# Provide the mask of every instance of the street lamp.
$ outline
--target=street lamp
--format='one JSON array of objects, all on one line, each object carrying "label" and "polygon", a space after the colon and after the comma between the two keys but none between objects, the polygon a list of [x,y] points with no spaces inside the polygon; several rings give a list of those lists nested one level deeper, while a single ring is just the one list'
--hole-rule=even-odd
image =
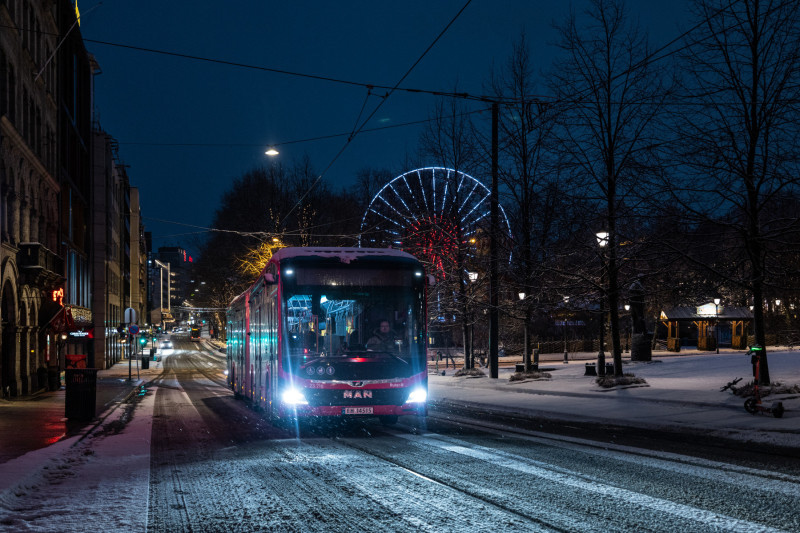
[{"label": "street lamp", "polygon": [[626,335],[626,344],[625,351],[628,352],[629,350],[629,340],[632,329],[632,318],[630,315],[630,310],[631,306],[629,304],[625,304],[624,307],[625,311],[629,314],[629,319],[631,323],[630,327],[629,328],[628,335]]},{"label": "street lamp", "polygon": [[[470,288],[470,297],[472,300],[472,309],[469,313],[470,322],[469,329],[469,337],[467,341],[469,345],[469,357],[465,346],[464,360],[465,367],[469,369],[474,368],[475,364],[474,343],[474,326],[476,319],[474,312],[474,289]],[[478,272],[468,271],[467,274],[471,285],[478,281]],[[465,307],[465,316],[467,310]]]},{"label": "street lamp", "polygon": [[265,155],[267,155],[270,157],[274,157],[278,155],[279,155],[280,152],[275,149],[274,147],[270,147],[265,153]]},{"label": "street lamp", "polygon": [[719,321],[718,314],[719,313],[718,309],[721,299],[719,298],[714,298],[715,310],[715,337],[716,353],[719,354],[719,344],[718,325]]},{"label": "street lamp", "polygon": [[598,232],[596,235],[598,246],[600,247],[601,273],[600,288],[601,292],[600,299],[600,341],[599,350],[597,358],[597,372],[598,376],[605,377],[605,372],[604,336],[605,322],[605,307],[604,303],[605,293],[605,266],[603,254],[604,248],[608,245],[609,235],[607,232]]},{"label": "street lamp", "polygon": [[563,296],[565,310],[564,317],[564,358],[563,363],[568,365],[568,356],[567,333],[567,321],[568,317],[566,311],[569,299],[569,296]]},{"label": "street lamp", "polygon": [[[524,337],[523,348],[523,363],[525,373],[530,372],[531,368],[530,361],[529,350],[528,319],[527,306],[525,306],[525,315],[523,319],[523,333]],[[526,292],[519,292],[518,295],[520,301],[524,303],[526,296]]]}]

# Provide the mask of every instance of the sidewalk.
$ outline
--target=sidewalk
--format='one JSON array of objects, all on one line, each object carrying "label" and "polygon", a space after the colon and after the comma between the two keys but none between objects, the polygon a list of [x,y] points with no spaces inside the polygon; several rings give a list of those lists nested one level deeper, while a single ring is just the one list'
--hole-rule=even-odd
[{"label": "sidewalk", "polygon": [[[719,389],[735,378],[742,378],[740,386],[752,381],[750,358],[741,351],[724,350],[721,354],[686,350],[680,353],[656,352],[651,362],[632,362],[625,358],[623,371],[645,379],[647,384],[603,389],[595,383],[595,377],[585,376],[585,362],[595,362],[597,354],[570,354],[569,364],[563,364],[563,354],[545,354],[540,357],[539,370],[552,376],[548,379],[509,382],[509,378],[514,372],[514,363],[521,362],[519,357],[502,359],[498,379],[491,379],[487,368],[481,369],[488,377],[455,377],[453,368],[445,369],[441,361],[436,374],[435,363],[429,363],[429,401],[435,405],[468,408],[472,406],[487,410],[567,422],[571,420],[696,434],[800,449],[800,392],[768,396],[762,400],[766,407],[779,400],[787,411],[780,420],[769,414],[748,415],[743,406],[745,399]],[[772,382],[800,386],[800,351],[770,351],[768,355]],[[610,354],[606,354],[606,361],[611,362]]]},{"label": "sidewalk", "polygon": [[65,388],[55,391],[43,392],[10,400],[0,400],[0,465],[22,455],[86,433],[103,421],[108,412],[125,400],[139,385],[145,383],[160,373],[162,366],[160,353],[157,361],[149,361],[150,366],[149,370],[141,370],[141,358],[132,359],[130,367],[131,380],[129,380],[129,359],[123,359],[110,368],[98,371],[96,388],[95,419],[90,421],[81,421],[69,420],[65,417]]}]

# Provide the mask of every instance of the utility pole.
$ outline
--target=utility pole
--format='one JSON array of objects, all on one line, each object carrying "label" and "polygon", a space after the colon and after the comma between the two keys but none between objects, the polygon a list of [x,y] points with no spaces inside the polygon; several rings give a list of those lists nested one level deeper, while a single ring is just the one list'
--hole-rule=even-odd
[{"label": "utility pole", "polygon": [[498,117],[499,111],[497,102],[492,102],[492,163],[492,177],[490,201],[491,206],[490,223],[490,293],[489,314],[490,318],[489,331],[489,352],[490,378],[498,378],[499,357],[498,352],[498,336],[499,332],[498,319],[498,247],[497,239],[499,220],[498,166]]}]

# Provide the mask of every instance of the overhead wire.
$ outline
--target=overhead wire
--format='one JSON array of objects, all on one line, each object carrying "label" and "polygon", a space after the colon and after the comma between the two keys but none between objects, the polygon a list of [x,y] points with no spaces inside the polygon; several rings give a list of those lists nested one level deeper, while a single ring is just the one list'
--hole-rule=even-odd
[{"label": "overhead wire", "polygon": [[[154,146],[177,147],[262,147],[265,143],[175,143],[144,141],[140,142],[136,141],[119,141],[119,145],[136,146]],[[351,131],[299,139],[274,143],[269,143],[269,146],[277,147],[289,145],[350,136],[355,130],[355,126]],[[428,123],[436,120],[436,118],[430,118],[371,128],[365,128],[360,131],[363,133],[376,132],[391,129]],[[491,110],[488,108],[481,108],[475,110],[459,113],[452,116],[455,117],[466,116]]]},{"label": "overhead wire", "polygon": [[[369,90],[359,114],[361,116],[373,88],[390,89],[372,112],[362,123],[360,127],[352,129],[350,133],[342,133],[271,144],[277,146],[347,136],[348,140],[280,223],[282,224],[316,186],[330,168],[349,145],[353,138],[360,133],[429,122],[429,119],[375,128],[365,128],[366,125],[377,112],[390,95],[396,90],[487,102],[494,102],[507,105],[528,100],[536,104],[538,99],[552,99],[554,103],[558,102],[563,103],[591,103],[580,93],[568,100],[556,100],[551,97],[525,95],[518,98],[502,98],[472,95],[468,93],[462,93],[403,88],[398,87],[455,21],[469,4],[470,0],[461,9],[445,28],[396,84],[390,88],[386,86],[356,82],[322,76],[310,75],[237,63],[149,49],[141,50],[244,67],[333,82],[365,87]],[[613,82],[639,68],[664,59],[686,48],[686,46],[664,53],[667,49],[710,21],[710,18],[716,16],[732,6],[740,0],[733,0],[708,16],[701,21],[652,52],[638,62],[612,77]],[[163,145],[188,146],[205,146],[202,144],[178,143],[163,143]],[[480,109],[463,114],[481,113],[486,109]],[[260,232],[236,232],[241,234],[252,235]],[[161,144],[159,143],[120,143],[124,144]],[[142,49],[124,44],[123,47]],[[115,43],[102,42],[101,44],[115,45]],[[588,88],[581,92],[588,92]],[[208,231],[215,231],[212,227]]]},{"label": "overhead wire", "polygon": [[364,120],[359,128],[347,139],[345,143],[329,163],[292,208],[286,215],[279,225],[282,225],[291,214],[302,202],[305,198],[316,186],[322,178],[338,159],[351,143],[354,139],[377,112],[396,89],[410,74],[459,17],[473,0],[467,0],[464,5],[456,14],[400,79],[390,91],[386,94],[368,117]]},{"label": "overhead wire", "polygon": [[[462,92],[454,92],[400,87],[400,85],[456,20],[472,1],[468,0],[443,30],[396,84],[391,87],[373,83],[366,83],[320,75],[310,74],[194,55],[106,41],[83,38],[85,42],[195,60],[263,71],[298,77],[368,88],[368,97],[373,89],[385,89],[389,90],[369,116],[362,123],[360,127],[355,128],[349,133],[342,133],[283,142],[273,144],[277,146],[347,136],[348,140],[293,208],[286,216],[287,217],[317,185],[320,180],[359,133],[399,127],[428,122],[433,119],[423,120],[375,128],[364,128],[390,95],[396,91],[401,91],[487,102],[497,102],[501,104],[517,103],[522,100],[552,99],[552,96],[534,95],[527,95],[517,98],[504,98],[490,97]],[[688,44],[659,56],[664,51],[739,1],[732,0],[727,4],[711,14],[706,15],[702,21],[679,35],[638,62],[612,78],[612,82],[643,66],[668,57],[686,48]],[[244,144],[188,143],[147,143],[121,142],[128,145],[197,146],[249,146]],[[589,103],[579,93],[574,102]],[[359,114],[359,119],[366,105],[366,99]],[[2,27],[18,29],[14,26],[0,25]],[[468,113],[481,113],[483,109]],[[39,33],[49,33],[40,30]],[[211,231],[216,229],[204,228]]]}]

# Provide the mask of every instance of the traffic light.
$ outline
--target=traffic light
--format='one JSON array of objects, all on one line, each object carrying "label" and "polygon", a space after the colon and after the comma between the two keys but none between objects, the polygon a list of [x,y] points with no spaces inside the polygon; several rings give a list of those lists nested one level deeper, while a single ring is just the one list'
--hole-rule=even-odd
[{"label": "traffic light", "polygon": [[139,340],[140,345],[142,346],[146,345],[147,341],[147,337],[143,336],[141,336]]}]

